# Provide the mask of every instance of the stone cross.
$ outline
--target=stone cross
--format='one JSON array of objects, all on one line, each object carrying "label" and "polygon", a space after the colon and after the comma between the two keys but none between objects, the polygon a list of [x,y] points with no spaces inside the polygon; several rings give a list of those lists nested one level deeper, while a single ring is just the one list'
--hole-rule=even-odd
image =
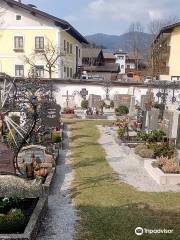
[{"label": "stone cross", "polygon": [[69,95],[69,91],[67,89],[66,95],[62,95],[62,97],[66,97],[66,103],[67,109],[69,106],[70,97],[74,97],[71,95]]}]

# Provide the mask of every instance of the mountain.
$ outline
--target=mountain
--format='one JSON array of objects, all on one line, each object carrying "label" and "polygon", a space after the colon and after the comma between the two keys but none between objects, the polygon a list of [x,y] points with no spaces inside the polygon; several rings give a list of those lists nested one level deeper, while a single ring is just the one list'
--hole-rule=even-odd
[{"label": "mountain", "polygon": [[100,33],[95,34],[86,36],[87,40],[91,43],[93,43],[99,46],[103,46],[108,49],[111,49],[116,50],[121,49],[124,51],[128,52],[132,52],[133,51],[134,41],[136,41],[138,45],[138,49],[141,49],[142,54],[145,55],[143,54],[147,55],[147,52],[151,44],[152,40],[152,35],[147,33],[139,32],[131,33],[133,32],[129,32],[124,34],[117,36],[119,35],[111,35]]}]

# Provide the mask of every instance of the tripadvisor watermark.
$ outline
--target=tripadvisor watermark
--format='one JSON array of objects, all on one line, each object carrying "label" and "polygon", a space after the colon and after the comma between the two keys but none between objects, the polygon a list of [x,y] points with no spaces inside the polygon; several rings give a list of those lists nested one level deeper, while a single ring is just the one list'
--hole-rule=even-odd
[{"label": "tripadvisor watermark", "polygon": [[144,234],[172,234],[174,230],[170,229],[150,229],[139,227],[138,226],[135,230],[135,234],[138,236],[140,236]]}]

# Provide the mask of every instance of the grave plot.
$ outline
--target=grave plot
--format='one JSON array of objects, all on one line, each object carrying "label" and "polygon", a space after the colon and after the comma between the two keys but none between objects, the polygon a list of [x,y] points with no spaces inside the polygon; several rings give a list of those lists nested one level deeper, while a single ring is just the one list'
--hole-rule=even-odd
[{"label": "grave plot", "polygon": [[[1,93],[0,108],[0,239],[8,238],[13,239],[34,239],[37,233],[41,219],[45,212],[47,205],[47,198],[50,186],[55,172],[57,152],[55,150],[60,147],[61,138],[62,128],[60,122],[60,108],[55,103],[52,96],[51,87],[34,78],[27,79],[26,83],[20,81],[17,83],[6,75]],[[47,149],[47,142],[46,133],[50,135]]]}]

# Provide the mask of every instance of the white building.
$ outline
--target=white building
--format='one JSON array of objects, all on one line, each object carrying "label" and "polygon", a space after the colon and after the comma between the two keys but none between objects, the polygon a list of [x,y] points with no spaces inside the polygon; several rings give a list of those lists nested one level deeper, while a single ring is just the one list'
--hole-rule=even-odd
[{"label": "white building", "polygon": [[116,63],[118,63],[120,67],[120,74],[125,74],[126,70],[126,57],[127,53],[126,53],[121,50],[117,51],[114,53],[114,54],[116,58]]}]

